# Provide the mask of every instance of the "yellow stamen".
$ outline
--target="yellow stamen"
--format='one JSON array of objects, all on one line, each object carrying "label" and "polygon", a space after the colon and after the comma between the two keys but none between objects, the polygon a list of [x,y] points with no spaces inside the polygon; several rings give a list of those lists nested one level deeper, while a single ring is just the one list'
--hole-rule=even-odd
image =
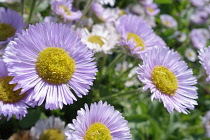
[{"label": "yellow stamen", "polygon": [[150,8],[152,7],[147,7],[147,10],[150,12],[154,12],[154,9]]},{"label": "yellow stamen", "polygon": [[41,78],[42,78],[46,81],[52,84],[59,84],[66,83],[70,80],[73,75],[75,71],[75,62],[72,57],[69,56],[69,55],[64,49],[56,47],[50,47],[43,50],[43,51],[39,53],[36,64],[36,68],[37,72]]},{"label": "yellow stamen", "polygon": [[154,85],[156,85],[156,88],[159,90],[163,93],[171,96],[175,94],[177,89],[178,89],[178,82],[176,77],[174,73],[166,67],[162,66],[157,66],[153,69],[152,74],[152,80]]},{"label": "yellow stamen", "polygon": [[84,135],[84,140],[112,140],[112,135],[111,137],[110,131],[104,124],[100,123],[95,123],[91,125],[86,132],[85,137]]},{"label": "yellow stamen", "polygon": [[71,15],[71,13],[67,7],[63,5],[59,5],[59,7],[64,9],[64,11],[67,15]]},{"label": "yellow stamen", "polygon": [[104,42],[105,38],[102,37],[97,35],[93,35],[89,37],[88,40],[89,42],[99,44],[101,48],[105,43]]},{"label": "yellow stamen", "polygon": [[26,94],[25,93],[21,95],[19,95],[21,91],[21,89],[17,90],[18,91],[13,91],[13,90],[16,85],[17,84],[9,84],[9,82],[14,78],[10,76],[6,76],[1,78],[0,79],[0,101],[2,101],[4,103],[16,103],[18,102],[25,97]]},{"label": "yellow stamen", "polygon": [[132,38],[136,44],[136,48],[141,46],[142,48],[139,50],[141,51],[145,50],[145,47],[143,39],[141,37],[134,33],[128,33],[127,37],[127,41],[131,40]]},{"label": "yellow stamen", "polygon": [[60,130],[52,128],[48,129],[46,129],[41,135],[39,140],[65,140],[65,138],[63,134]]},{"label": "yellow stamen", "polygon": [[12,26],[8,24],[2,23],[0,23],[0,41],[5,41],[8,40],[6,39],[15,35],[16,29]]}]

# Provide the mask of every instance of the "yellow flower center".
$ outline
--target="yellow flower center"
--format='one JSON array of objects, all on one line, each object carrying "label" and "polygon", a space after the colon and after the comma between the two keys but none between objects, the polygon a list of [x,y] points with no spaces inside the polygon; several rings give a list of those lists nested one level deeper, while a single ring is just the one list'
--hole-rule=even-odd
[{"label": "yellow flower center", "polygon": [[152,80],[154,85],[156,85],[156,88],[162,92],[163,93],[168,95],[172,95],[171,96],[175,94],[177,89],[178,89],[178,82],[176,77],[175,74],[166,67],[162,66],[157,66],[153,69],[152,74]]},{"label": "yellow flower center", "polygon": [[39,140],[65,140],[65,138],[63,134],[60,130],[52,128],[48,129],[46,129],[41,135]]},{"label": "yellow flower center", "polygon": [[91,125],[86,132],[85,137],[84,135],[84,140],[112,140],[112,135],[111,137],[110,131],[104,124],[100,123],[95,123]]},{"label": "yellow flower center", "polygon": [[165,20],[164,23],[166,26],[170,26],[170,22]]},{"label": "yellow flower center", "polygon": [[145,47],[144,42],[142,38],[136,34],[134,33],[128,33],[127,37],[127,41],[131,40],[132,38],[136,44],[136,48],[141,46],[143,48],[139,50],[142,51],[146,48]]},{"label": "yellow flower center", "polygon": [[37,72],[41,78],[42,78],[46,81],[52,84],[59,84],[66,83],[70,80],[73,75],[75,71],[75,66],[76,68],[75,62],[72,57],[69,56],[69,55],[64,49],[56,47],[48,47],[41,52],[39,53],[36,64],[36,68]]},{"label": "yellow flower center", "polygon": [[63,5],[59,5],[60,9],[61,7],[67,15],[71,15],[71,13],[67,7]]},{"label": "yellow flower center", "polygon": [[186,54],[190,57],[194,57],[193,56],[191,52],[189,52]]},{"label": "yellow flower center", "polygon": [[151,7],[147,7],[147,10],[150,12],[154,12],[154,11]]},{"label": "yellow flower center", "polygon": [[89,42],[99,44],[101,48],[105,43],[104,44],[105,41],[104,40],[106,39],[100,36],[94,35],[93,35],[89,37],[88,40]]},{"label": "yellow flower center", "polygon": [[5,41],[8,40],[6,39],[15,35],[16,29],[12,26],[8,24],[2,23],[0,23],[0,41]]},{"label": "yellow flower center", "polygon": [[14,78],[10,76],[6,76],[1,78],[0,79],[0,101],[2,101],[4,103],[16,103],[18,102],[25,97],[26,94],[25,93],[21,95],[19,95],[21,91],[21,89],[17,90],[18,91],[13,91],[14,87],[18,84],[9,84],[9,82]]}]

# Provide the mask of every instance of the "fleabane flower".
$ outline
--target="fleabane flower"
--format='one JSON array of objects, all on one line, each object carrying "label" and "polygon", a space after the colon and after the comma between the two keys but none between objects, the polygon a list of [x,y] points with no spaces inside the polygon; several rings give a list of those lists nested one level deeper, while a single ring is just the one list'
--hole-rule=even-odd
[{"label": "fleabane flower", "polygon": [[78,10],[79,11],[75,11],[71,8],[73,8],[73,0],[53,0],[51,3],[52,8],[53,12],[54,12],[59,16],[60,16],[65,20],[63,21],[68,21],[79,20],[82,15],[82,12]]},{"label": "fleabane flower", "polygon": [[51,116],[47,119],[41,119],[36,122],[35,126],[33,126],[30,130],[30,135],[32,139],[33,140],[65,140],[65,135],[64,133],[66,129],[65,126],[65,122],[63,121],[58,117]]},{"label": "fleabane flower", "polygon": [[159,44],[158,41],[159,39],[150,26],[141,18],[137,16],[131,15],[124,15],[115,23],[117,30],[119,33],[121,37],[121,40],[119,41],[119,45],[128,46],[132,54],[142,54],[151,49],[158,44]]},{"label": "fleabane flower", "polygon": [[95,0],[98,2],[102,4],[102,5],[106,5],[109,4],[110,6],[114,6],[115,4],[115,0]]},{"label": "fleabane flower", "polygon": [[185,56],[189,61],[194,62],[196,61],[197,56],[194,50],[190,48],[188,48],[186,49],[184,55],[185,53]]},{"label": "fleabane flower", "polygon": [[0,46],[7,43],[12,40],[16,37],[17,33],[20,33],[26,26],[26,25],[21,14],[20,16],[16,11],[10,9],[6,9],[2,7],[0,7]]},{"label": "fleabane flower", "polygon": [[177,21],[171,16],[166,14],[162,14],[160,17],[161,21],[161,23],[165,26],[169,28],[173,28],[177,26]]},{"label": "fleabane flower", "polygon": [[160,10],[157,5],[158,4],[153,3],[152,4],[146,5],[144,5],[145,10],[148,15],[153,16],[157,15],[160,11]]},{"label": "fleabane flower", "polygon": [[155,47],[144,55],[143,64],[139,65],[139,69],[137,71],[138,77],[141,82],[146,85],[143,88],[144,91],[150,88],[151,94],[151,100],[156,99],[163,102],[165,108],[171,113],[175,110],[174,109],[185,114],[189,113],[188,109],[194,109],[194,105],[197,105],[197,101],[193,100],[198,98],[197,93],[197,87],[193,86],[198,83],[196,79],[192,74],[192,70],[188,68],[187,64],[183,61],[179,60],[181,59],[180,55],[167,47]]},{"label": "fleabane flower", "polygon": [[12,76],[8,76],[8,73],[7,68],[5,64],[1,58],[0,61],[0,70],[1,68],[0,75],[0,113],[0,119],[2,114],[5,118],[6,116],[8,121],[13,115],[18,119],[22,119],[22,117],[25,117],[28,112],[27,111],[28,105],[34,106],[35,104],[27,98],[27,93],[23,93],[22,95],[19,95],[21,91],[22,90],[13,91],[13,90],[16,85],[17,84],[9,84],[9,83],[13,78]]},{"label": "fleabane flower", "polygon": [[207,75],[206,81],[210,81],[210,46],[209,46],[207,47],[206,47],[202,49],[201,49],[198,51],[199,55],[198,57],[200,61],[201,64],[205,70],[208,76]]},{"label": "fleabane flower", "polygon": [[94,54],[81,41],[81,40],[72,29],[63,24],[49,23],[43,23],[29,26],[29,28],[16,38],[14,42],[11,42],[9,46],[6,48],[5,53],[3,57],[8,66],[9,75],[14,77],[11,83],[13,84],[17,83],[16,89],[22,88],[21,93],[22,93],[32,88],[32,92],[30,92],[29,97],[37,102],[40,106],[46,98],[45,108],[53,110],[58,108],[62,108],[64,104],[72,104],[73,100],[77,100],[72,91],[81,99],[82,95],[87,95],[91,85],[92,85],[97,71],[93,56]]},{"label": "fleabane flower", "polygon": [[106,26],[114,26],[110,24],[97,24],[92,27],[92,32],[89,32],[87,28],[83,28],[81,32],[81,39],[83,43],[87,45],[88,49],[89,48],[95,52],[99,52],[110,53],[112,48],[114,48],[115,44],[117,43],[118,37],[118,36],[115,30],[111,30]]},{"label": "fleabane flower", "polygon": [[190,33],[190,39],[191,41],[193,46],[197,49],[201,49],[205,47],[206,47],[207,43],[208,40],[210,35],[209,35],[208,31],[202,28],[198,28],[200,29],[192,29]]},{"label": "fleabane flower", "polygon": [[85,109],[82,109],[77,112],[78,115],[77,118],[72,121],[73,123],[68,125],[68,126],[70,130],[66,131],[65,134],[67,136],[67,140],[100,140],[98,139],[105,140],[122,140],[131,139],[130,129],[127,125],[127,121],[122,116],[120,112],[114,109],[114,107],[106,103],[108,102],[102,103],[104,102],[100,101],[97,103],[92,103],[89,108],[87,104],[85,104]]}]

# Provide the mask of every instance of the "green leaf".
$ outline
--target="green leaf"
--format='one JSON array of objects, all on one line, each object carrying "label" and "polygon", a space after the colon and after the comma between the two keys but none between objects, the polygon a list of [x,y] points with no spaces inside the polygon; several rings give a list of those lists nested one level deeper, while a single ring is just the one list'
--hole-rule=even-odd
[{"label": "green leaf", "polygon": [[172,2],[172,0],[155,0],[154,2],[158,4],[171,4]]}]

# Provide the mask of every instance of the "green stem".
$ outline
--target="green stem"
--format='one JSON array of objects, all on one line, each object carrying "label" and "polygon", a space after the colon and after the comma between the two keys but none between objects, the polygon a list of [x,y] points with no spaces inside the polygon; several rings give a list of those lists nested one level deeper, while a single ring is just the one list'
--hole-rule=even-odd
[{"label": "green stem", "polygon": [[[89,0],[86,4],[82,14],[82,16],[79,21],[81,21],[83,19],[90,8],[91,4],[93,0]],[[80,23],[81,22],[77,22],[76,27],[76,28],[79,27]]]},{"label": "green stem", "polygon": [[25,0],[21,0],[21,14],[23,15],[24,14],[24,10]]},{"label": "green stem", "polygon": [[111,98],[111,99],[115,99],[113,98],[118,97],[123,95],[127,95],[135,93],[142,91],[142,87],[134,90],[121,92],[114,94],[113,94],[109,96],[101,97],[100,100],[107,100]]},{"label": "green stem", "polygon": [[32,2],[29,15],[28,19],[28,23],[30,23],[33,13],[36,2],[36,0],[32,0]]}]

